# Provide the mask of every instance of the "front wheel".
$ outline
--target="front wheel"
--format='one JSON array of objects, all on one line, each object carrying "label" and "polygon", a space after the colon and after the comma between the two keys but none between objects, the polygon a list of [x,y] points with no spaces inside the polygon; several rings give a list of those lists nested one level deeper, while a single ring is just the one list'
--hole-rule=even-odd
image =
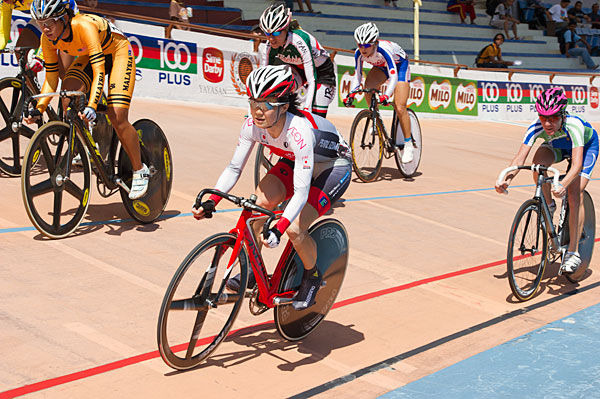
[{"label": "front wheel", "polygon": [[[401,155],[399,151],[394,151],[396,165],[403,176],[409,178],[415,175],[421,160],[422,150],[422,139],[420,123],[415,112],[411,109],[407,109],[409,115],[411,132],[411,140],[414,148],[412,161],[407,163],[401,163]],[[396,119],[396,125],[397,129],[396,133],[396,137],[403,137],[402,130],[399,121]]]},{"label": "front wheel", "polygon": [[[590,195],[586,190],[582,193],[584,197],[583,202],[585,215],[582,235],[579,242],[578,249],[582,262],[579,268],[573,273],[565,273],[566,278],[573,283],[580,281],[585,275],[590,263],[593,253],[595,241],[595,233],[596,221],[594,204]],[[568,220],[564,222],[568,224]]]},{"label": "front wheel", "polygon": [[[206,239],[192,250],[178,268],[170,283],[163,300],[158,319],[157,334],[159,353],[167,365],[178,370],[186,370],[196,366],[211,354],[226,337],[232,326],[243,302],[247,280],[248,256],[244,246],[240,246],[240,251],[229,271],[227,267],[236,241],[236,236],[226,233],[220,233]],[[240,283],[237,293],[224,288],[227,279],[240,273]]]},{"label": "front wheel", "polygon": [[[170,148],[166,136],[160,127],[154,122],[148,119],[140,119],[133,124],[139,139],[142,162],[150,168],[150,178],[146,194],[139,199],[131,200],[127,191],[121,188],[120,193],[124,206],[131,217],[141,223],[150,223],[156,220],[164,211],[170,195],[173,177],[173,166]],[[118,174],[128,187],[131,187],[133,169],[130,161],[123,147],[121,146],[118,163]]]},{"label": "front wheel", "polygon": [[507,253],[507,271],[510,287],[515,297],[520,301],[530,300],[535,294],[539,286],[544,273],[547,262],[548,238],[545,217],[540,207],[539,201],[531,199],[523,204],[519,209],[512,224]]},{"label": "front wheel", "polygon": [[[326,219],[319,222],[310,228],[309,233],[317,245],[317,260],[316,264],[323,279],[324,284],[317,293],[315,304],[306,309],[297,311],[290,304],[277,306],[274,310],[274,319],[276,327],[281,336],[291,341],[299,340],[305,337],[319,325],[333,305],[338,294],[344,278],[348,259],[348,238],[347,233],[342,223],[334,219]],[[303,265],[295,250],[292,250],[285,264],[278,292],[282,293],[296,290],[300,285],[303,273]]]},{"label": "front wheel", "polygon": [[384,147],[383,146],[383,125],[380,118],[376,118],[376,125],[374,129],[373,124],[372,111],[364,109],[360,111],[355,118],[352,124],[350,136],[350,144],[352,152],[352,162],[353,168],[360,180],[364,182],[370,182],[376,179],[381,169],[382,165]]},{"label": "front wheel", "polygon": [[[35,133],[30,141],[24,157],[21,182],[22,194],[27,213],[34,226],[43,234],[51,238],[61,238],[67,236],[76,229],[85,215],[89,204],[91,173],[91,168],[87,152],[81,138],[74,133],[73,143],[69,144],[69,137],[70,129],[67,123],[53,121],[46,124]],[[71,161],[75,153],[81,154],[82,168],[75,169],[71,168]]]}]

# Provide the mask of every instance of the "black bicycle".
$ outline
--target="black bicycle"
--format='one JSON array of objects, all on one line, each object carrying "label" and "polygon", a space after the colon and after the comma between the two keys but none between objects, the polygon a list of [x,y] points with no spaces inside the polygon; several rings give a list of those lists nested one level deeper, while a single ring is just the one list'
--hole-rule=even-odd
[{"label": "black bicycle", "polygon": [[[19,60],[19,73],[14,77],[7,77],[0,79],[0,128],[0,170],[11,176],[19,176],[21,172],[21,160],[28,143],[35,131],[22,123],[23,108],[25,100],[31,96],[40,94],[40,86],[36,74],[27,67],[27,54],[33,48],[27,47],[18,47],[13,49],[3,49],[0,53],[13,54],[17,55]],[[59,120],[60,116],[49,106],[45,113],[45,120]],[[40,121],[38,128],[42,125]]]},{"label": "black bicycle", "polygon": [[[560,177],[557,169],[540,165],[530,166],[514,166],[504,169],[500,174],[497,182],[502,182],[507,174],[516,170],[531,170],[539,173],[536,186],[534,197],[524,202],[517,212],[510,231],[507,254],[507,271],[510,287],[515,297],[520,301],[530,300],[536,293],[547,265],[563,258],[568,248],[570,240],[568,196],[563,198],[558,222],[555,226],[542,189],[543,184],[551,182],[554,186],[558,186]],[[580,267],[573,273],[564,272],[565,278],[574,283],[583,278],[592,258],[595,240],[595,211],[592,199],[588,192],[583,191],[583,202],[585,215],[583,229],[578,248],[582,263]],[[553,173],[553,177],[545,177],[545,172]],[[558,271],[559,275],[563,274],[562,266]]]},{"label": "black bicycle", "polygon": [[[147,193],[139,199],[131,200],[129,194],[133,171],[131,163],[114,130],[105,115],[106,109],[101,104],[98,108],[98,122],[91,133],[87,125],[79,118],[78,113],[87,103],[85,93],[78,91],[63,91],[33,96],[32,101],[44,97],[58,96],[62,99],[69,99],[71,106],[66,110],[65,121],[52,121],[45,124],[32,136],[23,161],[22,194],[28,216],[37,229],[43,234],[51,238],[61,238],[70,234],[78,227],[86,212],[89,202],[92,172],[97,176],[96,185],[101,196],[108,197],[119,191],[123,204],[131,217],[141,223],[151,223],[161,215],[165,208],[171,192],[173,169],[171,152],[165,134],[156,123],[148,119],[137,120],[133,125],[138,133],[142,160],[150,169],[150,178]],[[72,160],[78,153],[81,158],[81,167],[73,167]]]},{"label": "black bicycle", "polygon": [[352,92],[358,94],[364,93],[371,95],[370,108],[362,110],[357,114],[352,124],[350,136],[350,144],[352,151],[353,168],[360,180],[370,182],[377,178],[381,170],[383,158],[390,158],[394,156],[396,164],[401,174],[407,178],[415,175],[421,160],[422,146],[422,138],[420,125],[416,113],[408,108],[411,128],[411,140],[414,147],[413,160],[407,163],[402,163],[402,152],[405,145],[403,140],[396,146],[396,136],[403,137],[402,130],[395,109],[393,114],[390,138],[386,130],[378,108],[380,91],[376,89],[359,89]]}]

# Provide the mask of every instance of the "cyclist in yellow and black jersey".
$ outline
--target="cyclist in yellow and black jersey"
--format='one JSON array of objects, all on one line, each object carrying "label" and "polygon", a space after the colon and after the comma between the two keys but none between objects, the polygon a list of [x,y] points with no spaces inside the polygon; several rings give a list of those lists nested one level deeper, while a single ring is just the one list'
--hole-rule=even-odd
[{"label": "cyclist in yellow and black jersey", "polygon": [[[66,90],[80,90],[89,93],[89,101],[84,110],[80,113],[80,117],[90,122],[96,119],[96,110],[101,98],[105,80],[105,75],[109,75],[108,99],[108,108],[107,113],[128,156],[134,169],[131,191],[129,195],[130,199],[138,199],[146,193],[149,179],[149,168],[141,162],[140,149],[137,133],[127,118],[135,82],[135,65],[132,47],[124,34],[102,17],[84,14],[73,15],[72,11],[64,6],[61,0],[34,0],[31,9],[32,16],[37,22],[42,31],[41,43],[46,63],[46,79],[42,88],[42,93],[55,92],[58,85],[58,50],[77,57],[66,73],[62,88]],[[50,98],[44,98],[37,104],[37,110],[42,114],[49,102]]]}]

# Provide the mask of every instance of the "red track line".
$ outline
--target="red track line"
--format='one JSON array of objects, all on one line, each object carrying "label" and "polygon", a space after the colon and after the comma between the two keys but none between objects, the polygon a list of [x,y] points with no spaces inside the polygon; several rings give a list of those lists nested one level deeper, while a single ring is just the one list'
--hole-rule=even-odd
[{"label": "red track line", "polygon": [[[153,351],[81,371],[50,379],[36,383],[5,391],[0,393],[0,399],[7,399],[35,392],[107,372],[135,364],[154,359],[159,357],[159,351]],[[478,271],[507,263],[505,259],[489,263],[420,280],[351,298],[335,303],[331,309],[335,309],[389,294],[405,290],[422,285]],[[241,330],[253,328],[258,326],[271,324],[274,322],[270,321],[244,327],[233,331],[227,335],[231,335]],[[173,352],[177,352],[187,348],[187,344],[182,344],[172,347]],[[199,340],[198,345],[206,343],[213,338],[209,337]],[[595,242],[600,241],[598,237]]]}]

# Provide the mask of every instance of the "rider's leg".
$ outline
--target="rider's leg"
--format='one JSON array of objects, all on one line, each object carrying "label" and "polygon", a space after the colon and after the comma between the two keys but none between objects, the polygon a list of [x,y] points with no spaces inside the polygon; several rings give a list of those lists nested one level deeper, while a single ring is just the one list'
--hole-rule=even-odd
[{"label": "rider's leg", "polygon": [[130,160],[134,170],[138,170],[142,169],[142,165],[139,140],[136,130],[128,120],[128,108],[109,106],[107,109],[107,114],[117,134],[122,145]]},{"label": "rider's leg", "polygon": [[[383,83],[387,80],[386,74],[380,69],[374,66],[368,73],[365,82],[365,86],[364,84],[365,89],[379,89]],[[370,105],[371,98],[371,94],[366,94],[367,105]]]},{"label": "rider's leg", "polygon": [[[276,206],[285,200],[286,196],[286,187],[279,177],[271,173],[269,173],[263,177],[256,189],[255,193],[257,196],[257,205],[270,210],[275,209]],[[258,220],[253,225],[254,233],[258,240],[260,246],[263,241],[259,239],[259,235],[262,231],[265,220]],[[274,168],[279,167],[277,163]]]},{"label": "rider's leg", "polygon": [[585,215],[585,212],[583,204],[583,192],[589,180],[586,178],[580,176],[571,183],[567,189],[569,205],[569,227],[570,239],[568,251],[573,252],[577,251],[580,238],[582,233]]},{"label": "rider's leg", "polygon": [[324,84],[318,83],[312,107],[312,113],[320,116],[325,118],[327,114],[328,108],[335,96],[335,86]]},{"label": "rider's leg", "polygon": [[319,217],[317,210],[311,205],[307,203],[296,220],[289,226],[286,232],[295,249],[303,263],[305,271],[313,269],[316,263],[317,252],[316,243],[308,233],[308,229],[313,222]]},{"label": "rider's leg", "polygon": [[75,59],[75,57],[65,53],[63,51],[59,51],[58,54],[59,55],[58,60],[59,76],[62,80],[64,77],[66,72]]},{"label": "rider's leg", "polygon": [[403,135],[405,139],[411,139],[410,119],[407,109],[407,101],[409,96],[410,84],[409,82],[398,82],[395,88],[394,93],[394,97],[393,106],[399,119]]},{"label": "rider's leg", "polygon": [[[557,155],[554,150],[548,146],[542,145],[537,150],[533,158],[532,163],[542,165],[547,167],[552,165],[552,164],[561,160],[562,159],[556,159]],[[543,192],[546,199],[547,204],[550,206],[553,201],[551,192],[550,183],[545,183],[542,187]],[[537,183],[538,173],[533,172],[534,183]]]}]

